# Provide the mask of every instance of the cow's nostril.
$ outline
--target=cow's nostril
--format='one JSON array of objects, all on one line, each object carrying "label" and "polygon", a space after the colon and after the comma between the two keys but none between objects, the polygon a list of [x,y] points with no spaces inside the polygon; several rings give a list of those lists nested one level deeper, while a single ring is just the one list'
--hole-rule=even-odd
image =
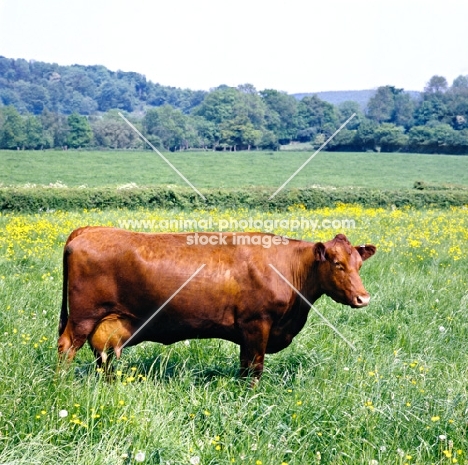
[{"label": "cow's nostril", "polygon": [[370,300],[370,296],[368,295],[366,296],[357,296],[357,298],[356,300],[358,305],[360,306],[364,306],[368,305],[368,304]]}]

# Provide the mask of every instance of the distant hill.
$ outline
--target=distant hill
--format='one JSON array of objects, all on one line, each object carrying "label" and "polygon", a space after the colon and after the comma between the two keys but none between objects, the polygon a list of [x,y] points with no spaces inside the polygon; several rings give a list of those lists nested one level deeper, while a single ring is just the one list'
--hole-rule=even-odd
[{"label": "distant hill", "polygon": [[76,112],[85,115],[108,111],[110,109],[119,109],[131,112],[143,112],[146,107],[153,107],[168,104],[187,113],[202,102],[207,92],[164,86],[147,80],[144,75],[134,72],[112,71],[101,65],[89,66],[77,65],[65,66],[32,60],[12,59],[0,56],[0,106],[14,105],[20,112],[40,114],[45,110],[65,114]]},{"label": "distant hill", "polygon": [[[303,97],[308,96],[317,95],[320,99],[328,102],[334,105],[338,105],[346,101],[353,101],[358,103],[363,110],[366,107],[369,100],[375,93],[376,89],[371,89],[369,90],[341,91],[329,91],[310,93],[303,93],[293,94],[296,99],[301,100]],[[404,91],[411,94],[413,98],[417,98],[421,92],[415,91]]]},{"label": "distant hill", "polygon": [[[14,105],[21,113],[41,114],[45,110],[62,114],[79,113],[83,115],[89,115],[114,109],[143,114],[147,108],[168,104],[188,114],[203,101],[208,92],[164,86],[146,79],[144,75],[134,72],[112,71],[101,65],[86,66],[77,64],[69,66],[24,59],[10,59],[0,55],[0,106]],[[309,95],[317,95],[320,99],[336,105],[346,101],[355,101],[364,109],[376,90],[336,91],[292,94],[298,100]],[[415,98],[420,92],[409,91]]]}]

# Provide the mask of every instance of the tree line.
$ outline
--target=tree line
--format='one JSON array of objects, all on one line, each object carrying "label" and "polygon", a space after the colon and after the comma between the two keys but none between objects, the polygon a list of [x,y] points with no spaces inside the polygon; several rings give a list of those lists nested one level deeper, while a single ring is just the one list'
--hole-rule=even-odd
[{"label": "tree line", "polygon": [[450,86],[443,76],[433,76],[422,93],[416,98],[404,90],[390,85],[379,87],[363,109],[354,101],[333,105],[311,94],[300,98],[272,89],[257,91],[253,85],[246,84],[236,87],[220,86],[208,92],[166,87],[153,83],[138,73],[112,72],[101,66],[61,66],[39,62],[31,62],[0,57],[0,149],[92,148],[119,149],[140,149],[145,145],[117,113],[122,112],[154,145],[170,151],[194,148],[211,150],[276,149],[289,144],[306,143],[308,147],[319,147],[355,112],[355,117],[327,145],[326,150],[355,151],[396,151],[434,153],[468,154],[468,76],[458,76]]}]

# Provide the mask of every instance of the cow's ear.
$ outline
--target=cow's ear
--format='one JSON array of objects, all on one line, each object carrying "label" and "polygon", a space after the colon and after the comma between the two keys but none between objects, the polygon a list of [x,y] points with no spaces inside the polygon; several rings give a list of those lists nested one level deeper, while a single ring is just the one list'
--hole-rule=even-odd
[{"label": "cow's ear", "polygon": [[355,247],[355,248],[361,256],[362,260],[366,260],[375,254],[376,250],[376,246],[367,244],[365,245],[359,246]]},{"label": "cow's ear", "polygon": [[315,243],[315,259],[320,262],[322,262],[326,261],[325,253],[326,249],[325,245],[321,242],[317,242],[319,243]]}]

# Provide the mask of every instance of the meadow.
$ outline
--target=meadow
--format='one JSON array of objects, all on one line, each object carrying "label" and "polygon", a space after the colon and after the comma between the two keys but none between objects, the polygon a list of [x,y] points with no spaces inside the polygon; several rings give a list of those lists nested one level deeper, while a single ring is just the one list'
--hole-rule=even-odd
[{"label": "meadow", "polygon": [[[468,463],[467,415],[468,265],[468,209],[381,209],[347,205],[310,211],[297,204],[284,213],[268,213],[257,210],[198,210],[190,212],[151,209],[0,214],[0,408],[0,463],[16,464],[200,464],[291,465],[320,464],[439,464]],[[95,368],[91,351],[83,347],[71,367],[57,372],[56,342],[61,289],[61,254],[64,241],[73,228],[87,224],[120,225],[131,218],[165,226],[171,220],[276,219],[279,225],[271,232],[309,240],[326,240],[343,231],[354,244],[373,243],[378,247],[377,254],[364,264],[360,275],[373,300],[367,308],[351,309],[322,296],[315,306],[357,349],[353,350],[311,311],[307,325],[286,350],[266,357],[265,372],[259,384],[253,388],[238,378],[238,346],[220,340],[186,341],[168,347],[148,342],[125,350],[122,359],[115,365],[117,380],[109,384]],[[321,227],[291,231],[281,226],[280,220],[300,218],[317,221]],[[436,181],[465,183],[468,169],[445,178],[440,164]],[[30,169],[28,182],[47,183],[40,173]],[[398,182],[414,182],[415,172],[403,171]],[[350,225],[336,230],[325,226],[333,224]],[[350,180],[350,170],[342,170]]]},{"label": "meadow", "polygon": [[[71,151],[0,151],[0,186],[33,184],[40,185],[57,184],[57,180],[70,187],[86,186],[91,187],[116,186],[134,183],[140,186],[186,186],[185,182],[153,151]],[[432,155],[392,153],[348,153],[320,152],[288,185],[288,187],[306,187],[314,185],[342,187],[360,187],[390,189],[412,189],[416,181],[438,186],[468,186],[468,156]],[[208,152],[185,152],[165,153],[166,157],[198,188],[235,188],[253,186],[279,187],[311,156],[311,152]]]}]

